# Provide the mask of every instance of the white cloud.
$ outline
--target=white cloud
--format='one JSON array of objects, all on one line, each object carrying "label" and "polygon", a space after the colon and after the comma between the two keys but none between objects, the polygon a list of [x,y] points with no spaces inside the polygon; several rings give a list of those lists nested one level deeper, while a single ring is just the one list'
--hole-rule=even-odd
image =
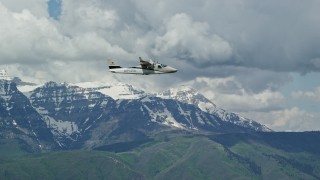
[{"label": "white cloud", "polygon": [[[238,0],[234,1],[206,0],[178,0],[174,1],[140,0],[113,1],[109,0],[62,0],[62,13],[58,22],[48,16],[47,0],[0,0],[0,65],[8,65],[9,73],[31,80],[35,78],[42,82],[50,80],[75,82],[84,81],[111,81],[116,79],[122,82],[132,83],[149,91],[166,89],[176,84],[190,84],[195,87],[218,105],[229,110],[245,113],[256,113],[268,119],[268,111],[271,118],[275,117],[278,121],[269,124],[276,128],[285,129],[286,124],[293,130],[300,128],[292,125],[299,120],[290,120],[292,113],[298,117],[309,117],[304,124],[304,128],[311,127],[313,121],[317,126],[316,114],[310,115],[302,109],[286,107],[284,95],[279,92],[285,84],[292,81],[287,72],[301,72],[306,73],[319,70],[320,25],[318,8],[320,4],[318,0],[311,0],[305,3],[299,0],[269,1]],[[178,73],[166,76],[152,76],[142,77],[108,74],[105,59],[110,58],[117,59],[120,65],[127,66],[136,65],[138,56],[154,56],[161,62],[175,67],[179,69]],[[320,88],[316,88],[312,91],[297,91],[291,94],[296,99],[319,101]]]},{"label": "white cloud", "polygon": [[27,10],[37,17],[46,17],[50,16],[48,14],[47,8],[48,10],[48,6],[47,4],[48,0],[22,0],[24,1],[18,0],[0,0],[0,5],[1,3],[11,11],[17,13],[23,12],[21,11],[26,10]]},{"label": "white cloud", "polygon": [[35,53],[37,50],[34,46],[37,41],[41,41],[44,39],[56,39],[57,33],[56,29],[49,21],[49,20],[43,17],[40,18],[33,15],[29,10],[25,9],[21,12],[12,12],[0,3],[0,10],[1,14],[0,19],[1,24],[0,33],[1,33],[0,40],[2,42],[6,42],[0,44],[0,55],[1,61],[20,62],[26,62],[30,60],[40,60]]},{"label": "white cloud", "polygon": [[210,34],[209,28],[209,24],[205,22],[194,22],[191,17],[184,13],[180,13],[175,15],[166,22],[165,23],[165,31],[164,35],[156,37],[155,42],[155,47],[153,50],[154,54],[159,56],[159,55],[172,57],[176,57],[182,59],[191,59],[194,63],[198,64],[209,63],[221,62],[229,60],[232,55],[232,48],[230,44],[218,35],[214,34]]},{"label": "white cloud", "polygon": [[100,33],[104,31],[111,30],[115,27],[116,24],[119,19],[115,10],[110,9],[106,8],[102,2],[96,0],[90,1],[84,1],[66,0],[68,1],[63,1],[62,6],[62,14],[60,18],[60,22],[61,27],[65,33],[67,33],[72,36],[78,33],[82,33],[93,32]]},{"label": "white cloud", "polygon": [[223,78],[214,78],[199,77],[194,80],[190,81],[187,83],[193,87],[197,87],[200,92],[219,106],[224,108],[230,111],[242,112],[243,111],[269,111],[273,109],[278,109],[284,105],[284,99],[283,95],[279,92],[266,89],[260,92],[255,93],[244,88],[242,84],[233,77]]},{"label": "white cloud", "polygon": [[316,87],[313,91],[296,91],[291,93],[293,94],[291,94],[293,98],[298,99],[305,99],[315,101],[320,101],[320,86]]},{"label": "white cloud", "polygon": [[[139,16],[144,20],[146,29],[150,31],[156,31],[157,37],[160,36],[164,41],[165,27],[162,26],[163,22],[169,22],[178,14],[184,14],[188,16],[192,19],[192,23],[198,23],[202,28],[205,23],[210,27],[207,32],[205,38],[210,39],[214,34],[230,44],[232,48],[232,58],[220,64],[215,63],[216,59],[212,59],[206,66],[225,65],[231,65],[245,67],[252,67],[269,70],[302,72],[319,71],[319,67],[314,65],[314,60],[320,57],[319,51],[320,41],[319,30],[320,32],[319,13],[318,9],[320,1],[315,0],[311,0],[306,3],[298,0],[285,0],[280,2],[275,0],[264,1],[242,0],[231,1],[205,0],[194,1],[190,0],[178,0],[174,1],[165,0],[161,1],[149,0],[138,0],[133,2],[135,6],[133,8]],[[185,53],[181,50],[185,55],[183,59],[191,59],[194,54],[190,53]],[[173,53],[169,54],[171,56],[177,56]],[[167,37],[172,33],[168,31]],[[163,41],[159,47],[163,46]],[[180,21],[176,23],[181,25]],[[134,18],[132,22],[136,22]]]},{"label": "white cloud", "polygon": [[22,10],[22,12],[13,12],[0,3],[0,10],[1,14],[0,19],[1,23],[0,34],[0,41],[5,43],[0,43],[0,64],[16,63],[20,63],[32,65],[35,63],[46,63],[57,60],[64,61],[94,60],[100,60],[105,59],[110,55],[119,56],[127,54],[122,48],[116,45],[112,45],[102,37],[93,31],[70,37],[63,34],[54,21],[45,17],[38,17],[34,15],[27,9]]},{"label": "white cloud", "polygon": [[244,112],[238,113],[244,116],[255,120],[261,123],[266,125],[270,128],[276,131],[310,131],[314,130],[315,131],[319,131],[320,129],[320,113],[316,112],[307,112],[296,107],[295,107],[287,109],[277,110],[276,110],[268,112]]},{"label": "white cloud", "polygon": [[87,81],[105,76],[107,67],[106,62],[107,58],[112,57],[128,57],[128,53],[117,45],[113,45],[94,31],[88,32],[84,32],[80,34],[76,33],[72,36],[65,35],[61,30],[58,23],[52,19],[43,16],[39,17],[33,14],[29,9],[25,9],[20,12],[13,11],[0,3],[0,20],[1,24],[0,33],[0,41],[4,43],[0,43],[0,66],[8,65],[9,73],[34,82],[42,82],[51,80],[63,82],[64,81],[75,82],[83,80]]}]

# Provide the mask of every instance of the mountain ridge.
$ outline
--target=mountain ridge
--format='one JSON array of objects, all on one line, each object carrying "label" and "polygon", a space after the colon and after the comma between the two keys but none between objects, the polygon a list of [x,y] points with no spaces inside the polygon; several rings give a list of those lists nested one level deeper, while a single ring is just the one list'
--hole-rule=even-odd
[{"label": "mountain ridge", "polygon": [[47,128],[42,118],[32,107],[30,103],[28,98],[16,88],[16,84],[14,82],[5,80],[0,80],[0,114],[1,126],[0,124],[1,134],[2,137],[17,138],[22,139],[30,144],[33,149],[37,151],[55,148],[56,144],[53,140],[53,134]]},{"label": "mountain ridge", "polygon": [[320,132],[302,132],[296,133],[264,131],[254,126],[241,126],[240,122],[246,121],[239,117],[232,121],[232,116],[219,116],[199,104],[206,103],[215,110],[219,110],[217,106],[192,90],[184,88],[173,93],[169,92],[162,94],[144,94],[133,99],[115,99],[93,89],[84,88],[64,83],[48,82],[44,85],[24,94],[18,90],[14,82],[0,80],[0,179],[21,179],[21,177],[35,179],[44,177],[48,179],[79,178],[111,178],[166,179],[171,178],[210,179],[214,178],[225,179],[241,178],[246,179],[319,179],[319,147]]},{"label": "mountain ridge", "polygon": [[229,112],[221,108],[220,108],[211,101],[201,94],[194,89],[190,87],[183,85],[176,88],[171,88],[165,91],[158,93],[149,93],[130,85],[123,83],[114,83],[90,82],[86,82],[82,83],[72,83],[68,85],[81,87],[88,91],[96,91],[100,92],[105,95],[109,96],[116,100],[119,99],[137,99],[141,98],[145,96],[154,96],[166,99],[174,99],[185,103],[192,104],[198,106],[201,110],[217,116],[226,121],[233,121],[233,123],[250,128],[255,128],[259,131],[272,131],[271,129],[263,125],[260,126],[256,121],[246,118],[231,112]]},{"label": "mountain ridge", "polygon": [[[74,84],[60,83],[50,81],[41,86],[36,86],[34,90],[25,93],[25,98],[30,102],[30,106],[40,117],[43,124],[53,135],[54,143],[57,143],[60,148],[81,148],[79,147],[93,148],[97,146],[126,141],[131,140],[139,140],[144,139],[153,134],[166,129],[171,130],[175,129],[197,133],[236,132],[272,131],[263,125],[251,120],[246,119],[233,113],[229,113],[224,110],[219,108],[205,97],[193,89],[187,88],[175,90],[175,95],[172,94],[172,89],[166,92],[157,94],[147,93],[132,86],[122,83],[115,84],[115,89],[112,85],[102,84],[91,88],[89,83],[84,87],[80,87]],[[110,97],[106,93],[115,90],[120,90],[112,93]],[[16,83],[11,82],[12,86]]]}]

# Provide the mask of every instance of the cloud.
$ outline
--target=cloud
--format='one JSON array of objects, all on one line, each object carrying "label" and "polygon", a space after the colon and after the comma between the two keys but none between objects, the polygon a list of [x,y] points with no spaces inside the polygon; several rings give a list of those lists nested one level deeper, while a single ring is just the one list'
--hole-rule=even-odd
[{"label": "cloud", "polygon": [[316,58],[310,60],[312,64],[315,69],[320,69],[320,57]]},{"label": "cloud", "polygon": [[[189,0],[185,1],[179,0],[174,2],[165,0],[160,2],[142,0],[121,2],[107,1],[76,1],[63,1],[62,26],[65,32],[72,34],[78,32],[94,31],[111,43],[115,44],[129,52],[163,58],[174,58],[178,60],[183,60],[202,67],[223,66],[233,66],[264,69],[274,71],[307,73],[313,71],[320,71],[315,61],[320,55],[318,51],[320,37],[318,31],[320,30],[319,19],[315,18],[319,14],[316,8],[319,2],[315,1],[302,2],[297,0],[291,1],[286,0],[280,3],[274,0],[266,2],[260,2],[249,0],[240,0],[229,2],[202,0],[195,2]],[[290,2],[290,6],[284,6]]]},{"label": "cloud", "polygon": [[153,49],[153,53],[158,56],[160,55],[163,56],[175,57],[181,59],[185,59],[190,61],[197,65],[212,64],[216,62],[220,63],[229,60],[232,55],[232,48],[230,44],[222,38],[215,34],[209,34],[209,25],[204,22],[193,22],[191,18],[187,14],[181,13],[173,16],[165,25],[165,34],[161,36],[157,36],[155,40],[155,48]]},{"label": "cloud", "polygon": [[1,42],[7,42],[5,43],[1,43],[0,48],[1,63],[26,63],[30,64],[37,63],[45,63],[49,61],[58,60],[70,61],[71,60],[76,61],[86,59],[96,60],[106,58],[108,54],[121,55],[125,55],[126,53],[122,48],[116,45],[111,45],[110,43],[93,31],[84,33],[80,35],[75,35],[72,37],[63,34],[57,26],[54,21],[44,17],[36,17],[32,12],[27,9],[25,9],[20,12],[12,12],[0,3],[1,16],[0,17],[2,23],[0,31],[2,35],[0,38]]},{"label": "cloud", "polygon": [[50,23],[48,19],[42,17],[42,18],[37,17],[31,13],[27,8],[18,13],[12,12],[0,3],[0,8],[1,14],[0,18],[1,24],[0,34],[1,32],[0,41],[5,43],[0,43],[0,55],[1,61],[11,62],[26,62],[29,60],[40,60],[33,52],[38,51],[34,47],[36,41],[41,41],[43,38],[43,36],[48,37],[52,37],[56,40],[56,34],[55,27]]},{"label": "cloud", "polygon": [[[52,48],[56,59],[80,58],[84,49],[79,49],[76,44],[81,37],[94,36],[101,39],[105,43],[92,44],[98,50],[106,50],[98,53],[94,51],[88,55],[100,54],[99,59],[102,53],[111,53],[103,57],[115,56],[129,63],[127,59],[131,56],[135,57],[139,55],[148,56],[155,56],[160,59],[169,58],[175,61],[184,61],[200,67],[233,67],[256,68],[270,71],[295,72],[305,73],[313,71],[320,71],[318,66],[320,39],[319,31],[320,27],[318,18],[319,13],[316,8],[319,2],[311,0],[307,3],[296,0],[292,1],[284,0],[281,4],[277,1],[260,2],[249,0],[240,0],[228,2],[201,0],[196,3],[190,0],[185,1],[179,0],[174,2],[166,0],[160,2],[143,0],[120,2],[95,0],[91,1],[81,0],[62,0],[62,13],[58,22],[48,17],[47,1],[29,0],[27,5],[13,1],[2,1],[2,14],[5,30],[20,31],[22,35],[20,42],[16,32],[2,42],[18,41],[18,50],[23,49],[22,55],[26,56],[26,59],[44,59],[32,50],[34,44],[44,47]],[[25,21],[12,18],[13,14],[28,17]],[[122,49],[124,53],[116,55],[112,54],[113,47],[117,49]],[[42,43],[37,41],[40,36]],[[290,2],[290,6],[283,6]],[[98,47],[105,44],[105,48]],[[42,42],[48,40],[48,44]],[[20,23],[20,28],[16,27]]]},{"label": "cloud", "polygon": [[267,89],[256,93],[246,89],[241,82],[237,81],[236,77],[220,78],[215,78],[215,79],[203,77],[199,77],[194,80],[190,81],[186,84],[194,87],[198,87],[198,90],[213,102],[219,106],[224,108],[230,111],[242,112],[251,111],[268,111],[283,108],[285,99],[283,95],[276,91],[272,91],[271,89]]},{"label": "cloud", "polygon": [[291,96],[296,99],[303,99],[315,101],[320,101],[320,86],[316,87],[313,91],[296,91],[292,92]]},{"label": "cloud", "polygon": [[[320,2],[316,0],[305,2],[298,0],[284,0],[280,2],[275,0],[264,1],[244,0],[225,1],[213,0],[178,0],[174,1],[164,0],[160,1],[152,0],[126,0],[122,1],[102,0],[61,0],[61,13],[58,20],[51,18],[48,13],[48,0],[27,0],[23,1],[13,0],[0,0],[0,20],[1,24],[0,33],[0,65],[7,65],[11,74],[30,79],[36,79],[41,82],[51,80],[63,82],[95,81],[99,80],[107,82],[115,80],[133,84],[149,91],[157,91],[166,89],[179,84],[190,84],[208,97],[218,105],[229,110],[243,113],[264,114],[266,119],[268,114],[276,119],[285,118],[275,123],[271,123],[274,127],[285,128],[284,124],[294,122],[289,119],[289,114],[293,112],[298,118],[308,112],[301,108],[306,105],[287,105],[287,94],[281,93],[284,86],[295,82],[290,74],[317,72],[320,70],[320,22],[318,9]],[[116,59],[120,65],[127,66],[136,65],[138,56],[146,57],[153,57],[160,62],[173,66],[179,69],[178,73],[166,76],[146,76],[142,77],[108,74],[106,66],[106,59],[111,58]],[[312,91],[302,91],[297,90],[290,95],[296,100],[303,99],[305,104],[314,101],[318,102],[319,92],[318,87]],[[308,119],[314,119],[319,116],[315,114]],[[313,120],[308,122],[317,122]],[[293,125],[289,127],[294,129]]]},{"label": "cloud", "polygon": [[85,1],[83,0],[79,1],[75,1],[71,0],[69,1],[63,1],[62,6],[62,14],[59,22],[63,31],[71,36],[80,33],[92,32],[101,33],[98,31],[105,31],[113,29],[119,19],[115,10],[109,9],[101,2],[96,0],[90,1]]},{"label": "cloud", "polygon": [[7,10],[17,13],[19,13],[24,10],[28,10],[29,11],[34,15],[38,17],[48,17],[49,15],[47,10],[48,6],[47,4],[48,0],[25,0],[21,1],[19,0],[1,0],[0,3],[1,4],[6,7],[9,9]]},{"label": "cloud", "polygon": [[320,30],[319,19],[314,18],[319,13],[316,7],[320,5],[318,1],[309,1],[306,3],[299,1],[273,1],[275,0],[267,1],[240,0],[235,2],[233,1],[228,2],[210,1],[205,11],[208,12],[210,8],[212,13],[206,16],[208,22],[216,33],[224,37],[228,37],[227,40],[232,43],[234,48],[235,60],[237,66],[253,67],[276,71],[290,71],[301,72],[320,71],[313,66],[312,59],[319,57],[319,51],[316,51],[320,45],[319,41],[320,37],[318,31]]},{"label": "cloud", "polygon": [[[218,61],[215,56],[211,57],[205,61],[199,58],[194,61],[188,61],[191,63],[197,62],[207,67],[220,65],[221,66],[227,65],[261,69],[282,72],[294,72],[305,73],[315,71],[320,71],[319,67],[314,66],[314,60],[319,58],[320,37],[319,33],[320,27],[320,21],[318,17],[319,13],[317,8],[320,4],[319,1],[311,0],[306,3],[298,0],[285,0],[280,2],[275,0],[267,1],[240,0],[232,1],[201,0],[196,3],[188,0],[186,1],[179,0],[174,2],[166,0],[160,2],[156,1],[139,0],[134,2],[134,6],[132,8],[147,25],[145,29],[148,35],[151,31],[156,38],[148,38],[148,40],[154,40],[159,50],[155,49],[156,55],[162,56],[178,57],[182,60],[189,60],[202,54],[207,55],[205,48],[211,49],[210,46],[196,46],[197,54],[187,48],[183,48],[182,44],[188,42],[201,42],[202,36],[209,40],[214,36],[218,37],[232,48],[232,56],[226,56]],[[184,36],[183,29],[178,28],[178,24],[199,35],[197,40],[193,36]],[[168,41],[169,37],[176,32],[180,32],[173,41],[173,42]],[[160,54],[171,47],[181,53],[168,52]],[[177,25],[169,26],[171,22],[175,22]],[[195,23],[200,26],[193,29]],[[177,18],[182,21],[176,22]],[[155,44],[149,43],[150,47]],[[136,22],[133,17],[132,22]],[[125,9],[117,9],[121,11]]]},{"label": "cloud", "polygon": [[320,129],[320,113],[316,112],[308,112],[295,107],[291,108],[285,109],[270,111],[272,112],[241,112],[240,114],[244,116],[249,118],[254,119],[259,122],[266,125],[270,128],[276,131],[319,131]]},{"label": "cloud", "polygon": [[[106,59],[109,57],[128,57],[128,53],[116,44],[112,44],[105,39],[97,32],[91,31],[80,33],[75,33],[70,36],[64,33],[61,29],[59,23],[52,19],[45,16],[38,17],[33,11],[27,8],[17,12],[10,9],[5,6],[0,1],[0,19],[1,23],[0,34],[0,41],[4,43],[0,43],[0,65],[5,65],[10,67],[10,74],[15,75],[29,79],[34,78],[33,81],[44,80],[66,81],[89,80],[88,78],[94,78],[92,74],[96,75],[100,73],[90,73],[98,70],[104,73],[106,72]],[[68,67],[57,68],[55,65],[56,62],[64,62]],[[93,67],[87,71],[85,75],[78,70],[85,67]],[[70,66],[75,66],[72,72]],[[97,64],[95,65],[87,66],[87,64]],[[68,75],[63,72],[71,72]]]}]

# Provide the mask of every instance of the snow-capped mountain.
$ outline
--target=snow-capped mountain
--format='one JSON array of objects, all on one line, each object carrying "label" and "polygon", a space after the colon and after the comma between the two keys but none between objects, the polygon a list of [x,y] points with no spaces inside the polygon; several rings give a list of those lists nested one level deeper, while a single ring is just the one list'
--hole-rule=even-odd
[{"label": "snow-capped mountain", "polygon": [[10,81],[16,84],[17,89],[21,92],[27,95],[29,94],[27,93],[33,90],[38,87],[42,86],[41,84],[37,84],[29,82],[26,82],[22,80],[18,77],[12,77]]},{"label": "snow-capped mountain", "polygon": [[[240,132],[271,131],[268,128],[252,120],[247,119],[219,108],[217,106],[195,90],[187,87],[183,87],[175,89],[170,89],[162,93],[154,94],[150,94],[126,84],[87,83],[73,84],[48,82],[41,86],[33,85],[36,88],[30,91],[22,93],[17,89],[16,84],[12,81],[3,81],[0,89],[1,99],[0,111],[2,112],[0,119],[5,119],[4,124],[11,124],[11,129],[22,129],[28,126],[31,132],[35,133],[34,138],[40,142],[42,139],[38,137],[37,131],[46,132],[46,137],[51,136],[50,144],[57,144],[62,148],[93,148],[101,145],[132,140],[143,139],[155,133],[168,130],[179,130],[199,133],[222,132]],[[14,106],[21,108],[12,112]],[[27,120],[25,125],[22,124],[23,118]],[[39,124],[33,124],[30,122],[36,122]]]},{"label": "snow-capped mountain", "polygon": [[[220,118],[225,121],[234,123],[234,124],[253,129],[257,131],[271,131],[269,128],[254,121],[243,117],[225,110],[216,106],[216,105],[201,94],[192,88],[187,86],[182,86],[170,89],[160,93],[158,93],[154,96],[166,99],[174,99],[184,103],[186,103],[198,106],[202,111],[212,114]],[[121,83],[105,85],[105,83],[97,82],[88,82],[84,83],[75,84],[77,85],[91,91],[98,91],[106,95],[110,96],[114,99],[136,99],[141,98],[145,96],[150,96],[151,94],[138,89],[137,88],[127,84]]]},{"label": "snow-capped mountain", "polygon": [[271,129],[252,120],[243,117],[234,113],[225,110],[216,106],[216,105],[201,94],[192,88],[190,87],[185,86],[181,86],[177,88],[172,88],[163,92],[156,94],[157,97],[160,97],[166,99],[174,99],[179,101],[182,102],[195,105],[203,111],[214,115],[220,118],[221,120],[233,123],[240,126],[252,129],[256,131],[271,131]]},{"label": "snow-capped mountain", "polygon": [[116,100],[117,99],[137,99],[142,97],[146,95],[147,93],[144,92],[144,91],[127,84],[123,83],[112,83],[94,82],[86,82],[82,83],[79,83],[71,84],[77,86],[84,88],[88,91],[95,92],[93,91],[101,92],[101,93],[109,96]]},{"label": "snow-capped mountain", "polygon": [[24,141],[34,151],[49,149],[55,148],[55,144],[53,140],[53,135],[46,125],[41,115],[37,113],[30,103],[28,98],[21,93],[17,88],[15,83],[11,81],[5,80],[0,80],[0,137],[5,138],[16,138]]},{"label": "snow-capped mountain", "polygon": [[32,105],[43,118],[44,118],[45,122],[55,136],[57,143],[62,147],[70,147],[70,145],[78,141],[82,138],[83,133],[86,131],[107,112],[107,106],[115,100],[98,92],[87,91],[87,89],[62,83],[49,82],[42,86],[30,92],[30,96],[29,98]]}]

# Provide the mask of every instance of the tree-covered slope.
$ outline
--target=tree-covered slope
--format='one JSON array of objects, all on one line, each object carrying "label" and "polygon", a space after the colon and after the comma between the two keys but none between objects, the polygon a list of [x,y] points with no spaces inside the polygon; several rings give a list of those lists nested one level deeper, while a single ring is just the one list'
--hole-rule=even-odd
[{"label": "tree-covered slope", "polygon": [[[306,144],[289,140],[286,134],[269,133],[263,134],[219,134],[208,136],[189,135],[177,133],[169,133],[167,132],[145,141],[139,142],[128,142],[128,148],[120,149],[119,147],[125,147],[126,143],[116,144],[113,146],[97,148],[101,150],[81,151],[65,151],[23,156],[17,156],[17,158],[6,161],[0,163],[0,179],[107,179],[320,179],[320,147],[314,146],[312,152]],[[306,141],[319,138],[319,133],[297,133]],[[299,149],[287,150],[286,148],[295,146],[295,143],[299,145]],[[272,136],[275,141],[270,141]],[[290,135],[294,137],[298,134]]]}]

